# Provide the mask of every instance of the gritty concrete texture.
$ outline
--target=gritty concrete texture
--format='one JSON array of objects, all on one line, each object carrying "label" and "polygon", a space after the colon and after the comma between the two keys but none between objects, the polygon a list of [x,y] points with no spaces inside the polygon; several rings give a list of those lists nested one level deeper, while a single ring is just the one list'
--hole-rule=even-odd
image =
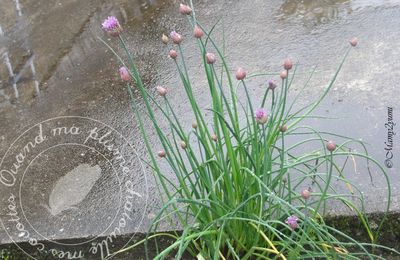
[{"label": "gritty concrete texture", "polygon": [[[169,87],[169,95],[189,127],[193,117],[187,113],[187,104],[182,97],[182,88],[173,64],[167,57],[169,49],[161,43],[160,36],[174,30],[182,32],[185,40],[183,46],[194,85],[194,93],[204,109],[208,107],[206,80],[200,72],[199,54],[185,18],[177,13],[178,1],[136,0],[100,1],[2,0],[0,7],[0,153],[4,158],[0,169],[11,169],[14,160],[9,155],[22,150],[30,141],[32,146],[15,181],[10,177],[0,189],[0,217],[4,223],[0,230],[0,244],[31,239],[50,240],[85,238],[82,242],[85,253],[100,247],[99,243],[93,246],[91,238],[98,236],[105,237],[113,232],[132,235],[138,231],[144,232],[162,205],[151,172],[139,161],[145,152],[137,126],[129,108],[128,97],[118,77],[116,59],[96,37],[101,37],[117,49],[117,42],[101,32],[100,22],[109,15],[116,15],[123,25],[129,48],[136,56],[146,85],[153,92],[157,84]],[[315,75],[297,105],[304,105],[315,98],[329,81],[348,45],[347,40],[356,35],[361,42],[351,53],[334,87],[315,114],[335,118],[330,120],[310,119],[305,123],[317,129],[334,132],[365,141],[370,155],[384,166],[386,158],[388,137],[388,113],[392,115],[394,124],[398,122],[400,91],[397,85],[400,79],[400,0],[337,0],[333,1],[259,0],[243,1],[206,0],[195,1],[197,16],[207,29],[219,21],[214,33],[217,42],[222,43],[224,34],[227,56],[232,68],[242,66],[251,74],[265,71],[279,72],[283,58],[290,57],[299,65],[298,74],[293,87],[293,94],[297,93],[313,68],[317,66]],[[384,210],[388,199],[385,180],[376,168],[371,169],[372,182],[363,160],[355,160],[345,175],[363,192],[366,212],[378,212]],[[400,159],[400,141],[394,135],[392,168],[385,168],[392,184],[391,211],[399,211]],[[256,100],[265,87],[266,77],[251,80],[249,85]],[[339,205],[332,204],[329,214],[353,214]],[[121,156],[108,152],[104,140],[113,140]],[[50,248],[78,248],[72,243],[51,244]],[[124,171],[121,157],[125,159],[129,171]],[[16,224],[24,225],[24,232],[16,228]],[[40,134],[48,138],[41,143]],[[156,149],[159,145],[155,140],[151,140]],[[162,229],[170,228],[165,224]]]}]

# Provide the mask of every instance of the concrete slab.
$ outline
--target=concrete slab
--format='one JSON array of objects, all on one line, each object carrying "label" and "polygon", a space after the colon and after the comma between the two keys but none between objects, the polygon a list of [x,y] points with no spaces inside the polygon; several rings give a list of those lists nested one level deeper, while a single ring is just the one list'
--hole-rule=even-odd
[{"label": "concrete slab", "polygon": [[[162,205],[151,172],[139,163],[139,157],[145,153],[137,127],[129,110],[128,99],[123,86],[118,79],[116,60],[97,39],[98,35],[106,39],[99,24],[108,15],[117,15],[123,23],[129,47],[135,53],[145,80],[151,90],[159,83],[168,87],[179,114],[184,116],[189,128],[192,117],[186,113],[187,105],[181,97],[182,89],[171,61],[166,56],[168,49],[159,40],[161,34],[174,30],[182,32],[185,38],[184,49],[194,84],[194,92],[205,109],[208,105],[206,82],[200,71],[199,52],[193,51],[195,45],[185,19],[177,14],[176,6],[168,1],[71,1],[67,4],[57,1],[24,1],[17,9],[16,1],[9,1],[0,7],[0,23],[3,33],[1,37],[0,92],[0,152],[4,158],[1,169],[11,169],[15,161],[10,154],[20,151],[29,143],[39,143],[22,163],[27,171],[18,173],[15,180],[5,172],[0,191],[0,216],[4,226],[0,230],[0,244],[14,241],[67,239],[93,237],[117,232],[133,235],[138,231],[146,232],[149,223]],[[293,93],[298,91],[313,66],[318,65],[315,76],[298,105],[304,105],[316,96],[328,82],[340,60],[350,37],[357,36],[361,43],[350,55],[332,91],[315,114],[340,118],[332,120],[311,120],[306,123],[318,129],[360,138],[368,144],[369,154],[385,165],[388,139],[388,117],[391,112],[395,124],[399,115],[400,90],[396,87],[400,77],[400,30],[400,1],[348,0],[326,1],[250,1],[217,1],[197,2],[197,14],[208,29],[223,16],[215,35],[220,44],[224,33],[227,48],[226,52],[232,67],[243,66],[248,72],[279,71],[283,58],[292,57],[300,66]],[[383,177],[373,168],[373,183],[361,163],[357,161],[357,168],[352,167],[346,177],[358,184],[366,199],[367,212],[382,211],[388,198]],[[394,135],[392,167],[386,169],[392,183],[391,211],[399,211],[400,160],[399,143]],[[121,161],[114,161],[103,141],[110,137],[126,162],[129,171],[124,172]],[[264,90],[266,78],[261,78],[250,82],[255,98]],[[53,243],[48,249],[63,247],[72,251],[77,245],[66,243],[60,245]],[[83,251],[94,250],[91,239],[86,239]],[[333,206],[332,212],[348,213],[344,208]],[[93,129],[98,129],[97,138],[90,138]],[[47,136],[46,142],[40,142],[40,133]],[[116,41],[110,39],[109,44],[117,46]],[[152,140],[153,146],[158,147],[156,140]],[[169,229],[165,223],[161,228]],[[100,140],[108,132],[112,133]]]}]

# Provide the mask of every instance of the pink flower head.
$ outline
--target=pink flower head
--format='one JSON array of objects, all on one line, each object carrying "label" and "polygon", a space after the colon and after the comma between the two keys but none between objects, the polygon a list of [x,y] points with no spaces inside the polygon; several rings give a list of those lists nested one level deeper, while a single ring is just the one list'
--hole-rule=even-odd
[{"label": "pink flower head", "polygon": [[290,70],[292,68],[293,64],[292,60],[288,59],[285,59],[283,65],[285,70]]},{"label": "pink flower head", "polygon": [[294,230],[298,227],[298,220],[299,220],[296,216],[292,215],[293,216],[289,216],[286,221],[285,223],[288,224],[291,229]]},{"label": "pink flower head", "polygon": [[203,31],[199,26],[195,26],[193,33],[194,37],[199,39],[200,38],[204,36],[204,32]]},{"label": "pink flower head", "polygon": [[326,144],[326,147],[328,151],[333,152],[336,148],[336,144],[332,141],[328,141]]},{"label": "pink flower head", "polygon": [[190,15],[192,11],[192,10],[189,6],[184,4],[180,4],[179,11],[181,14],[186,15]]},{"label": "pink flower head", "polygon": [[358,39],[355,37],[353,37],[353,38],[349,40],[349,42],[351,45],[351,46],[355,47],[358,43]]},{"label": "pink flower head", "polygon": [[257,123],[261,124],[265,124],[268,120],[268,116],[265,110],[266,109],[260,108],[258,108],[255,112],[255,118]]},{"label": "pink flower head", "polygon": [[206,53],[206,61],[208,64],[212,64],[215,63],[216,59],[215,54],[211,53]]},{"label": "pink flower head", "polygon": [[277,86],[273,80],[271,78],[268,82],[268,87],[270,90],[274,90]]},{"label": "pink flower head", "polygon": [[131,76],[127,68],[123,66],[123,68],[122,66],[119,70],[120,76],[123,81],[127,82],[131,80]]},{"label": "pink flower head", "polygon": [[170,58],[175,59],[176,59],[178,55],[176,51],[174,50],[170,50],[169,53]]},{"label": "pink flower head", "polygon": [[302,195],[303,199],[308,200],[310,198],[311,194],[310,190],[308,189],[303,190],[301,193],[301,197]]},{"label": "pink flower head", "polygon": [[163,150],[161,150],[157,152],[157,154],[160,158],[164,158],[166,156],[166,152]]},{"label": "pink flower head", "polygon": [[280,76],[282,80],[286,78],[287,76],[287,71],[285,70],[281,72],[280,75]]},{"label": "pink flower head", "polygon": [[242,68],[238,68],[235,73],[235,75],[238,81],[239,80],[243,80],[246,76],[246,71]]},{"label": "pink flower head", "polygon": [[182,36],[178,33],[176,31],[172,31],[170,34],[170,38],[172,39],[173,43],[178,44],[180,44],[183,40]]},{"label": "pink flower head", "polygon": [[102,27],[106,32],[112,36],[117,36],[122,32],[122,28],[117,18],[113,16],[109,16],[107,19],[106,18],[102,24]]},{"label": "pink flower head", "polygon": [[167,93],[167,91],[164,87],[158,86],[157,85],[156,89],[159,95],[164,97]]}]

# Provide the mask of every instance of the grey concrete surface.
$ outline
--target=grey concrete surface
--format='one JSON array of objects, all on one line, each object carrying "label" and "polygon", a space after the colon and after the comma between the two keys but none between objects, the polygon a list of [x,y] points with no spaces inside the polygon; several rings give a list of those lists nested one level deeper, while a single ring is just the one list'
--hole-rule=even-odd
[{"label": "grey concrete surface", "polygon": [[[0,169],[11,169],[13,160],[8,155],[18,151],[40,134],[41,127],[49,141],[26,160],[26,171],[19,173],[12,186],[0,185],[0,217],[4,224],[0,231],[0,243],[38,239],[61,239],[109,234],[118,226],[121,233],[146,231],[149,223],[162,205],[151,172],[139,162],[138,156],[145,154],[141,138],[129,107],[128,98],[123,85],[118,78],[116,58],[97,40],[99,36],[118,49],[117,40],[108,38],[101,30],[100,23],[109,15],[116,15],[122,23],[130,50],[134,52],[147,86],[153,91],[156,85],[166,85],[179,113],[189,125],[192,120],[182,95],[182,88],[173,64],[167,57],[168,49],[159,41],[161,34],[176,29],[186,37],[183,45],[194,86],[194,92],[205,109],[208,105],[206,82],[200,71],[199,54],[185,18],[176,12],[179,1],[133,0],[103,1],[0,0],[0,23],[2,35],[0,39],[0,153],[4,158]],[[316,97],[328,83],[348,45],[347,40],[356,35],[361,42],[351,53],[335,86],[315,114],[338,118],[330,120],[310,120],[306,123],[318,129],[346,135],[365,141],[370,155],[383,165],[386,158],[388,107],[393,107],[393,123],[399,122],[400,39],[400,0],[338,0],[334,1],[258,0],[207,1],[194,1],[198,18],[207,29],[219,21],[215,34],[216,40],[221,44],[224,34],[227,56],[232,68],[243,66],[250,74],[264,71],[279,72],[283,58],[290,57],[300,66],[292,93],[297,93],[313,66],[317,66],[316,73],[298,104],[299,108]],[[384,179],[377,169],[372,170],[372,183],[362,160],[350,167],[347,176],[364,193],[367,212],[383,211],[388,199]],[[385,168],[392,184],[391,210],[400,211],[399,197],[400,173],[400,141],[394,135],[392,168]],[[126,175],[120,165],[107,159],[112,158],[98,139],[109,131],[128,163],[130,172]],[[259,78],[250,82],[255,99],[264,90],[266,78]],[[51,135],[53,129],[78,127],[82,134]],[[347,210],[332,203],[331,213],[348,214]],[[89,138],[91,130],[99,128],[99,138]],[[30,236],[16,228],[17,223],[24,225]],[[77,178],[76,171],[84,173],[83,179]],[[123,209],[131,205],[135,205],[128,213]],[[121,229],[119,220],[128,222]],[[151,140],[155,148],[159,146],[155,140]],[[163,229],[171,228],[165,223]],[[73,118],[61,116],[79,116]],[[86,243],[91,246],[89,238]]]}]

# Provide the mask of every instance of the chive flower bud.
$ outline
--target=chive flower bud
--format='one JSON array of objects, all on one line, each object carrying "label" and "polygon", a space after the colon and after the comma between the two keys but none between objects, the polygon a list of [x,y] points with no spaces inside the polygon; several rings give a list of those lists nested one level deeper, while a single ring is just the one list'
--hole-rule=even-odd
[{"label": "chive flower bud", "polygon": [[235,73],[235,75],[238,81],[239,80],[243,80],[246,76],[246,71],[242,68],[238,68]]},{"label": "chive flower bud", "polygon": [[127,82],[131,80],[131,76],[127,68],[123,66],[124,67],[120,67],[119,70],[119,72],[120,76],[123,81]]},{"label": "chive flower bud", "polygon": [[170,58],[175,59],[176,59],[178,55],[176,51],[174,50],[170,50],[169,53]]},{"label": "chive flower bud", "polygon": [[282,80],[286,78],[287,76],[287,71],[285,70],[281,72],[280,75],[280,76]]},{"label": "chive flower bud", "polygon": [[280,128],[279,128],[282,133],[286,132],[288,128],[286,125],[281,125]]},{"label": "chive flower bud", "polygon": [[198,39],[199,39],[204,36],[204,32],[203,31],[199,26],[195,26],[193,33],[194,37]]},{"label": "chive flower bud", "polygon": [[171,38],[174,44],[179,44],[183,41],[183,37],[178,33],[176,31],[172,31],[170,34],[170,38]]},{"label": "chive flower bud", "polygon": [[186,143],[183,141],[181,141],[181,147],[182,149],[186,149],[187,147]]},{"label": "chive flower bud", "polygon": [[164,87],[158,86],[157,85],[156,89],[159,95],[164,97],[167,93],[167,91]]},{"label": "chive flower bud", "polygon": [[332,141],[328,141],[326,144],[326,147],[328,151],[333,152],[336,148],[336,144]]},{"label": "chive flower bud", "polygon": [[355,47],[358,43],[358,39],[355,37],[353,37],[353,38],[349,40],[349,42],[351,45],[351,46]]},{"label": "chive flower bud", "polygon": [[169,40],[168,36],[164,34],[162,34],[161,41],[165,44],[167,44]]},{"label": "chive flower bud", "polygon": [[292,60],[288,59],[285,59],[283,65],[285,70],[290,70],[292,68],[293,64]]},{"label": "chive flower bud", "polygon": [[302,191],[301,194],[302,198],[306,200],[308,200],[310,198],[311,194],[310,190],[308,189],[306,189]]},{"label": "chive flower bud", "polygon": [[212,53],[206,53],[206,60],[207,64],[214,64],[216,60],[216,58],[214,54]]},{"label": "chive flower bud", "polygon": [[274,90],[277,86],[273,80],[271,78],[268,82],[268,87],[270,90]]},{"label": "chive flower bud", "polygon": [[166,152],[163,150],[161,150],[157,152],[157,154],[160,158],[164,158],[166,156]]},{"label": "chive flower bud", "polygon": [[180,4],[179,11],[182,15],[190,15],[192,11],[192,10],[189,6],[184,4]]}]

